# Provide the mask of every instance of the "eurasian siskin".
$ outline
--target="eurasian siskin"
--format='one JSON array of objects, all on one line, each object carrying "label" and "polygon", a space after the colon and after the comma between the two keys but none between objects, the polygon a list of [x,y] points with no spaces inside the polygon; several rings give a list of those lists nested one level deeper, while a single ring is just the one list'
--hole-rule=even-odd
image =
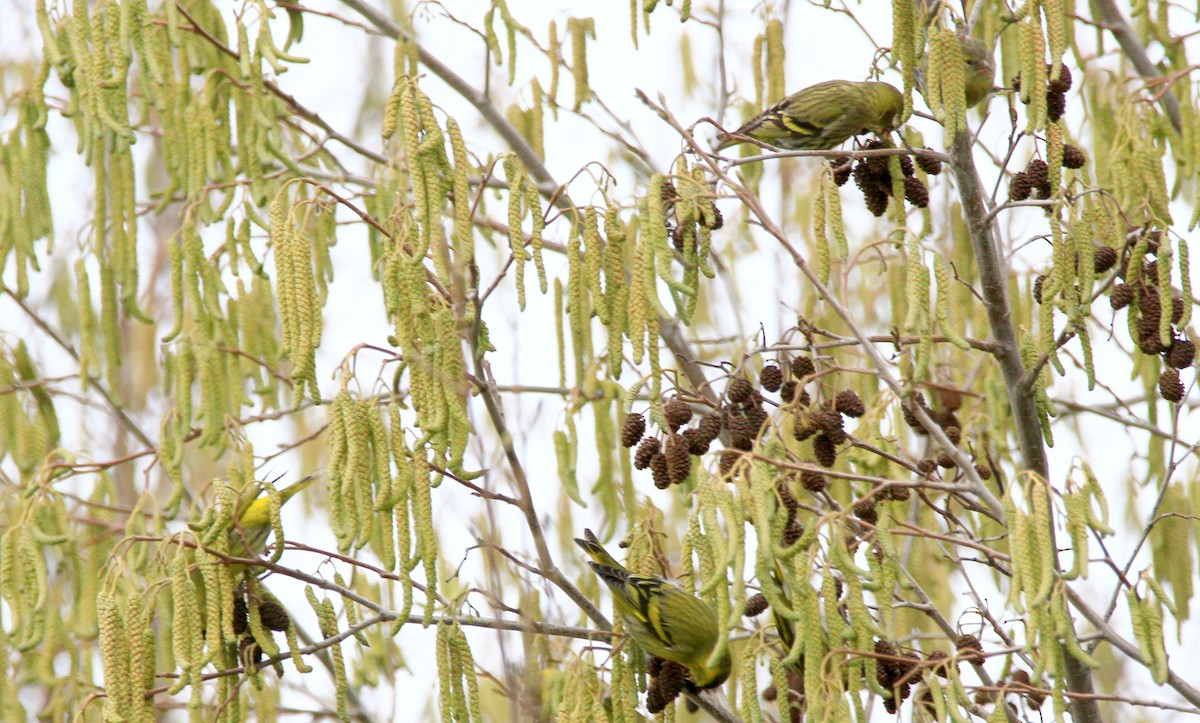
[{"label": "eurasian siskin", "polygon": [[975,38],[959,35],[959,42],[960,48],[966,66],[965,99],[967,107],[972,107],[978,104],[989,96],[993,89],[994,84],[995,62],[991,51],[987,44]]},{"label": "eurasian siskin", "polygon": [[[272,531],[270,516],[270,499],[258,483],[253,483],[239,496],[236,514],[237,522],[230,532],[230,556],[255,558],[265,550],[266,542]],[[311,485],[316,479],[316,475],[311,475],[290,485],[279,491],[281,505],[286,504],[291,498]]]},{"label": "eurasian siskin", "polygon": [[702,690],[719,686],[728,678],[731,668],[731,656],[726,648],[711,667],[708,661],[719,642],[719,625],[715,614],[702,600],[672,582],[656,577],[632,573],[615,560],[602,546],[591,530],[584,530],[584,538],[574,540],[594,560],[588,563],[612,592],[616,609],[620,614],[631,637],[648,653],[686,666],[695,685]]},{"label": "eurasian siskin", "polygon": [[719,138],[718,151],[745,141],[737,136],[745,136],[786,150],[827,150],[835,148],[854,135],[870,132],[881,134],[895,130],[903,110],[903,97],[895,87],[883,82],[833,80],[807,87],[786,98],[771,108],[752,118],[732,134],[724,134]]},{"label": "eurasian siskin", "polygon": [[[965,107],[973,107],[987,98],[994,89],[995,60],[989,46],[981,40],[966,35],[958,34],[957,38],[961,55],[966,66],[964,82],[965,98]],[[925,91],[924,81],[928,76],[926,59],[922,64],[918,78],[918,83],[923,94]]]}]

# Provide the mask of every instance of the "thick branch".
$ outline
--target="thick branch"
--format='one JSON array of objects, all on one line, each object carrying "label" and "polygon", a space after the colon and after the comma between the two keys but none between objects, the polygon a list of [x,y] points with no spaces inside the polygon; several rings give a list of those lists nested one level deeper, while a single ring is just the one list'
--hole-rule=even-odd
[{"label": "thick branch", "polygon": [[[1138,72],[1147,80],[1153,82],[1163,82],[1164,78],[1127,22],[1113,0],[1094,0],[1094,6],[1100,14],[1104,24],[1117,41]],[[1170,119],[1176,132],[1182,132],[1181,114],[1178,100],[1171,89],[1167,86],[1159,96],[1159,101]]]},{"label": "thick branch", "polygon": [[[1026,372],[1020,353],[1020,344],[1007,299],[1009,271],[1005,256],[1001,253],[995,227],[990,221],[980,181],[971,151],[972,140],[965,134],[959,134],[951,151],[952,167],[956,178],[966,223],[980,275],[980,287],[993,338],[1001,346],[994,354],[1001,370],[1015,424],[1023,469],[1048,479],[1048,462],[1043,443],[1040,418],[1036,407],[1033,385],[1021,384]],[[1072,699],[1072,708],[1076,721],[1096,723],[1102,720],[1097,702],[1094,698],[1094,685],[1089,669],[1064,650],[1067,669],[1068,684],[1072,691],[1088,695]]]}]

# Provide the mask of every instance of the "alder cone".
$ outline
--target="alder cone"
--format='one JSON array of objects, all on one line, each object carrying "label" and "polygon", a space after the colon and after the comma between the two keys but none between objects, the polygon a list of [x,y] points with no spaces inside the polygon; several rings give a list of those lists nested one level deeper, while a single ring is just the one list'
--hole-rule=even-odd
[{"label": "alder cone", "polygon": [[760,383],[763,389],[770,392],[774,392],[779,391],[783,382],[783,376],[782,371],[778,365],[771,364],[764,367],[760,375]]},{"label": "alder cone", "polygon": [[669,479],[672,484],[678,484],[686,480],[690,472],[691,463],[689,445],[680,435],[674,435],[667,440],[665,455]]},{"label": "alder cone", "polygon": [[672,429],[675,430],[690,421],[693,415],[691,407],[684,401],[678,399],[674,399],[664,404],[664,415]]},{"label": "alder cone", "polygon": [[1130,304],[1135,298],[1135,292],[1132,286],[1128,284],[1121,283],[1114,286],[1110,296],[1110,305],[1114,311],[1124,308]]},{"label": "alder cone", "polygon": [[732,380],[729,384],[726,391],[726,396],[731,403],[738,404],[744,404],[750,401],[753,397],[753,388],[750,382],[743,378],[739,377]]},{"label": "alder cone", "polygon": [[646,421],[643,415],[639,413],[631,413],[626,418],[622,428],[621,437],[621,443],[624,447],[628,448],[632,447],[640,441],[644,435],[646,427]]},{"label": "alder cone", "polygon": [[635,453],[634,462],[634,467],[640,471],[649,467],[651,463],[651,459],[660,452],[661,444],[658,438],[652,437],[647,437],[642,440]]},{"label": "alder cone", "polygon": [[680,435],[690,455],[701,456],[707,452],[712,440],[705,435],[699,428],[695,429],[686,429]]},{"label": "alder cone", "polygon": [[814,494],[821,492],[827,487],[827,478],[822,474],[815,471],[806,469],[801,472],[801,483],[805,489]]},{"label": "alder cone", "polygon": [[259,611],[260,619],[264,627],[270,630],[279,632],[287,630],[290,624],[290,618],[285,608],[279,603],[273,600],[263,600],[258,607]]},{"label": "alder cone", "polygon": [[852,390],[847,389],[840,392],[835,396],[834,407],[839,413],[849,417],[856,418],[861,417],[865,412],[865,407],[861,399],[857,393]]},{"label": "alder cone", "polygon": [[984,650],[981,642],[975,635],[965,634],[956,638],[955,644],[959,657],[971,664],[982,664],[984,661]]},{"label": "alder cone", "polygon": [[829,468],[833,467],[836,462],[837,451],[835,445],[825,433],[820,433],[813,438],[813,451],[817,462],[823,467]]},{"label": "alder cone", "polygon": [[1164,358],[1168,366],[1177,369],[1182,369],[1190,366],[1195,359],[1196,347],[1194,343],[1189,340],[1181,338],[1175,338],[1165,354]]},{"label": "alder cone", "polygon": [[800,380],[815,373],[815,367],[811,359],[807,357],[795,357],[791,363],[791,371],[794,378]]},{"label": "alder cone", "polygon": [[1160,394],[1164,400],[1174,403],[1181,401],[1186,391],[1185,387],[1181,381],[1178,370],[1173,368],[1168,368],[1161,375],[1158,383],[1158,387]]},{"label": "alder cone", "polygon": [[651,458],[650,465],[653,482],[658,489],[667,489],[671,484],[671,479],[667,457],[661,452],[656,454]]},{"label": "alder cone", "polygon": [[720,413],[712,412],[701,417],[697,428],[700,433],[710,442],[714,440],[720,435],[723,424]]}]

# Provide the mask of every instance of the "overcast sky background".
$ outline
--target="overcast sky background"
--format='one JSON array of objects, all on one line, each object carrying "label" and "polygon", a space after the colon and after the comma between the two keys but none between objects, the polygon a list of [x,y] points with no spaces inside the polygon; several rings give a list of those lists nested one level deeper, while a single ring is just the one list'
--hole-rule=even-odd
[{"label": "overcast sky background", "polygon": [[[703,85],[688,95],[681,90],[680,33],[689,34],[697,74],[714,78],[718,71],[715,33],[693,21],[681,26],[676,9],[662,6],[653,14],[651,34],[639,27],[639,48],[632,46],[628,3],[509,0],[510,10],[544,43],[551,18],[563,33],[569,16],[595,17],[597,39],[589,44],[590,85],[619,119],[628,120],[640,145],[650,151],[657,169],[667,172],[681,147],[678,136],[633,96],[639,88],[655,99],[661,93],[671,110],[685,123],[718,113],[719,97]],[[339,130],[350,135],[377,116],[363,117],[364,95],[386,93],[392,79],[392,44],[327,18],[308,16],[304,42],[290,51],[312,59],[278,78],[281,86]],[[786,75],[789,92],[829,78],[865,79],[876,47],[891,44],[891,3],[869,0],[852,7],[857,20],[801,1],[788,4]],[[382,313],[361,228],[348,225],[340,234],[318,368],[323,397],[332,397],[339,385],[332,373],[351,348],[363,342],[384,346],[391,329]],[[795,307],[806,293],[793,270],[768,243],[752,247],[730,230],[717,247],[733,244],[738,293],[720,283],[711,290],[724,327],[751,335],[761,322],[770,341],[795,322]],[[491,96],[502,110],[515,97],[530,98],[526,80],[535,68],[544,87],[549,85],[548,67],[535,49],[519,39],[517,86],[506,87],[507,67],[488,66],[480,37],[446,18],[446,11],[478,28],[490,2],[457,0],[417,10],[414,25],[424,46],[477,87],[489,71]],[[527,277],[529,308],[515,325],[499,311],[516,306],[511,282],[504,283],[491,303],[492,338],[500,350],[490,358],[499,384],[557,384],[558,373],[553,348],[552,298],[539,296],[531,269]],[[57,142],[52,170],[59,257],[68,257],[90,216],[92,177],[76,155],[70,122],[52,114],[50,129]],[[532,397],[508,410],[524,459],[542,462],[530,473],[549,501],[559,492],[550,435],[561,420],[563,404],[555,397]],[[613,142],[564,111],[556,124],[546,113],[547,167],[562,182],[592,161],[612,161]],[[728,81],[736,92],[752,100],[751,49],[764,24],[763,3],[730,1],[724,31]],[[1079,428],[1095,442],[1085,451],[1109,493],[1122,490],[1136,439],[1085,420]],[[468,544],[478,502],[445,483],[435,493],[435,512],[448,564]],[[474,109],[434,77],[426,77],[421,86],[439,108],[461,122],[472,150],[482,157],[507,150]],[[9,0],[0,29],[0,59],[28,57],[41,51],[30,3]],[[413,679],[398,685],[406,694],[426,689],[431,680],[425,645],[431,632],[408,626],[397,639],[414,668]],[[0,302],[0,328],[28,339],[62,372],[71,367],[4,298]],[[852,246],[880,237],[883,227],[862,221],[857,193],[842,193]],[[1019,240],[1046,230],[1040,211],[1028,208],[1006,218],[1006,238]],[[761,187],[777,220],[790,216],[789,191],[770,170]],[[1128,378],[1129,359],[1104,355],[1100,333],[1094,332],[1100,377],[1115,382]],[[304,512],[295,505],[284,521],[303,531],[309,544],[335,546],[322,522],[305,525]],[[1063,427],[1051,456],[1054,481],[1061,481],[1078,446]],[[1007,137],[1007,100],[995,97],[983,136],[990,139]],[[493,636],[485,631],[469,632],[476,656],[485,667],[498,659]],[[1111,398],[1102,391],[1084,393],[1080,374],[1056,382],[1056,395],[1070,386],[1082,403],[1105,403]],[[259,454],[291,437],[288,424],[253,431]],[[584,175],[569,186],[575,203],[600,202],[593,181]],[[360,390],[369,393],[379,359],[368,352],[359,357]],[[75,427],[64,418],[64,445],[70,447],[103,413],[94,412]],[[636,191],[635,178],[610,163],[617,176],[616,196],[628,201]],[[298,478],[298,455],[281,456],[266,472]],[[586,491],[594,482],[585,441],[579,464],[580,487]],[[1037,265],[1046,257],[1042,246],[1022,248],[1017,265]],[[802,161],[788,183],[802,183],[816,173],[818,161]],[[487,280],[504,259],[478,245]],[[519,539],[528,537],[520,519],[502,510],[497,515]],[[647,476],[638,476],[639,489],[663,505],[672,493],[654,491]],[[597,505],[574,515],[575,527],[599,523]],[[558,102],[569,106],[574,91],[570,76],[562,74]],[[939,134],[932,122],[916,120],[930,146],[939,147]],[[313,2],[305,7],[352,16],[339,2]],[[1144,678],[1131,695],[1166,695]],[[1122,522],[1127,501],[1110,496],[1114,521]],[[157,242],[144,225],[142,254],[151,255]],[[41,276],[31,298],[35,307],[49,293]],[[738,125],[743,110],[735,105],[724,118],[729,128]],[[1131,503],[1145,511],[1153,502],[1152,488]],[[1076,584],[1108,593],[1109,578]],[[383,147],[375,128],[362,136],[371,149]],[[369,168],[338,148],[353,169],[370,176]],[[943,174],[931,189],[935,196],[946,192],[950,180]],[[1179,651],[1194,648],[1197,635],[1193,625]],[[566,270],[559,260],[547,255],[548,273]],[[558,505],[547,501],[540,510],[552,522]],[[467,580],[480,569],[474,557],[463,568]],[[274,36],[281,42],[287,31],[281,12]],[[4,79],[6,97],[20,85],[11,75]],[[1176,220],[1188,219],[1192,208],[1177,204]],[[322,675],[311,675],[303,682],[318,691]],[[996,170],[981,162],[988,189]],[[696,14],[704,18],[711,3],[696,2]],[[290,552],[285,561],[302,567],[302,556]],[[938,234],[947,231],[948,220],[934,218]],[[559,224],[548,235],[561,240],[566,224]],[[63,97],[56,77],[47,92]],[[10,113],[0,116],[3,130],[12,126]],[[721,204],[727,218],[735,214],[732,202]],[[589,440],[588,425],[580,423],[580,439]],[[1124,316],[1118,319],[1118,338],[1124,338]],[[714,132],[702,129],[699,138],[710,141]],[[1095,307],[1102,317],[1107,304],[1103,299]],[[900,86],[898,74],[883,78]],[[301,618],[308,611],[298,597]],[[991,598],[997,609],[1005,598]],[[476,419],[489,426],[477,408]]]}]

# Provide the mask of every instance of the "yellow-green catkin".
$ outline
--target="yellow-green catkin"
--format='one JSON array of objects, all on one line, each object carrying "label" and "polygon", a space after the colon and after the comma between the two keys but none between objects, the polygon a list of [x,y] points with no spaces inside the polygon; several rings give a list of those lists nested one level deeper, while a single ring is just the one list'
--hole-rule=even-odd
[{"label": "yellow-green catkin", "polygon": [[[343,653],[340,642],[331,645],[336,696],[336,705],[339,718],[344,721],[349,720],[349,710],[347,700],[348,680]],[[330,600],[326,599],[319,600],[311,586],[306,586],[305,591],[306,598],[318,619],[320,634],[327,639],[338,637],[337,615]],[[255,614],[252,609],[251,616]]]},{"label": "yellow-green catkin", "polygon": [[1062,71],[1062,57],[1067,49],[1068,37],[1067,27],[1071,22],[1067,16],[1067,0],[1040,0],[1039,4],[1045,19],[1046,31],[1048,42],[1049,60],[1052,67],[1049,79],[1055,81],[1059,79]]},{"label": "yellow-green catkin", "polygon": [[970,345],[958,332],[949,315],[952,282],[949,276],[948,265],[944,257],[939,254],[934,257],[934,271],[937,287],[937,309],[936,314],[939,330],[960,350],[966,351],[970,350]]},{"label": "yellow-green catkin", "polygon": [[766,101],[768,105],[772,105],[782,100],[786,93],[785,68],[785,48],[783,40],[783,23],[778,18],[768,21],[765,31],[765,67],[767,82],[767,94]]},{"label": "yellow-green catkin", "polygon": [[607,242],[604,251],[604,292],[601,302],[606,307],[607,325],[607,365],[610,379],[620,379],[623,363],[624,338],[628,325],[627,309],[629,301],[625,273],[625,229],[617,208],[611,206],[606,210],[604,230]]},{"label": "yellow-green catkin", "polygon": [[[1181,297],[1185,300],[1193,299],[1192,292],[1188,246],[1187,241],[1180,237],[1177,241],[1177,251],[1179,262],[1179,268],[1181,291]],[[1184,303],[1182,315],[1177,323],[1179,328],[1185,328],[1191,320],[1193,303]]]},{"label": "yellow-green catkin", "polygon": [[1040,16],[1036,11],[1028,14],[1018,25],[1021,71],[1021,83],[1020,94],[1021,100],[1027,104],[1027,132],[1032,133],[1045,128],[1048,120],[1046,94],[1048,80],[1045,61],[1045,42],[1040,21]]},{"label": "yellow-green catkin", "polygon": [[297,233],[285,208],[286,200],[281,195],[273,201],[270,208],[270,232],[276,267],[277,287],[276,296],[278,300],[284,353],[288,354],[293,364],[292,377],[295,383],[294,404],[298,407],[307,392],[315,399],[320,399],[316,378],[315,352],[320,343],[322,328],[322,316],[317,294],[312,264],[311,245]]},{"label": "yellow-green catkin", "polygon": [[[933,86],[935,76],[939,89],[938,94],[940,99],[941,113],[940,118],[944,127],[946,146],[952,145],[957,134],[966,132],[966,115],[965,94],[966,68],[958,38],[952,30],[940,29],[931,34],[930,85]],[[938,57],[939,69],[935,74],[933,57]],[[936,54],[932,48],[935,43],[937,47]]]},{"label": "yellow-green catkin", "polygon": [[595,40],[595,27],[593,18],[569,18],[568,23],[568,32],[571,36],[572,56],[571,69],[575,87],[575,95],[573,109],[578,112],[584,103],[590,98],[591,90],[589,86],[587,60],[587,49],[586,44],[588,36]]},{"label": "yellow-green catkin", "polygon": [[127,636],[128,628],[122,618],[117,601],[112,593],[102,593],[98,599],[99,627],[99,645],[104,673],[106,694],[103,715],[106,721],[120,721],[131,708],[131,695],[134,688],[140,681],[132,680],[128,655],[130,642]]},{"label": "yellow-green catkin", "polygon": [[916,357],[912,372],[912,381],[920,381],[926,377],[932,349],[930,302],[930,276],[928,268],[921,262],[919,245],[913,237],[906,245],[906,301],[907,313],[904,325],[905,332],[919,334],[920,340],[916,348]]},{"label": "yellow-green catkin", "polygon": [[893,0],[893,51],[895,60],[899,62],[903,77],[903,89],[904,105],[900,121],[907,119],[912,114],[912,92],[916,84],[917,56],[917,6],[915,0]]},{"label": "yellow-green catkin", "polygon": [[[583,239],[583,229],[577,227],[572,229],[567,246],[568,272],[566,290],[566,311],[568,318],[573,356],[575,364],[575,384],[582,386],[585,382],[585,375],[591,351],[590,320],[592,313],[592,300],[589,291],[590,285],[584,256]],[[596,252],[597,258],[600,252],[597,248]]]},{"label": "yellow-green catkin", "polygon": [[826,184],[820,183],[813,203],[812,222],[812,227],[814,242],[815,269],[822,284],[828,286],[831,270],[831,263],[828,238],[826,228]]},{"label": "yellow-green catkin", "polygon": [[507,219],[509,244],[515,268],[515,280],[519,310],[524,310],[526,303],[524,280],[525,262],[530,258],[526,250],[522,231],[524,194],[521,192],[524,174],[514,153],[505,157],[503,165],[508,184],[508,212]]}]

